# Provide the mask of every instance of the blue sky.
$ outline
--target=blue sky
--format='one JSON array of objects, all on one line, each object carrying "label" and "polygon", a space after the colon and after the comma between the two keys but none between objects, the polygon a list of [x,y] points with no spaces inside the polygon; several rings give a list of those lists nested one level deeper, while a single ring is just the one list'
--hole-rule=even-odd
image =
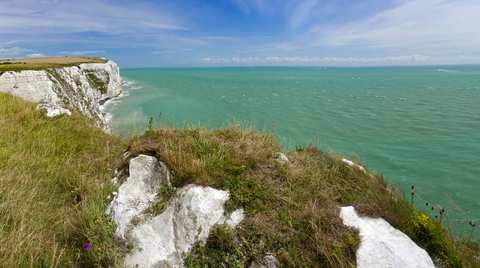
[{"label": "blue sky", "polygon": [[120,63],[121,67],[257,65],[310,65],[333,66],[444,64],[480,64],[480,0],[176,0],[172,1],[134,0],[0,0],[0,58],[48,55],[89,55],[106,56]]}]

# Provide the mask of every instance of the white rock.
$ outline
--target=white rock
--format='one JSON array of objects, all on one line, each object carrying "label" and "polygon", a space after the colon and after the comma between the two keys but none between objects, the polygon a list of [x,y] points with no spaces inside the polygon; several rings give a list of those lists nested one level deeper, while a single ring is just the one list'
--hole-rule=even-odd
[{"label": "white rock", "polygon": [[129,176],[125,182],[118,188],[118,194],[114,192],[114,198],[107,209],[107,213],[112,215],[114,221],[117,225],[116,234],[119,237],[124,238],[127,230],[133,218],[141,215],[144,210],[151,204],[158,199],[158,192],[161,185],[170,183],[170,176],[167,168],[154,157],[145,155],[141,155],[130,160],[129,165]]},{"label": "white rock", "polygon": [[342,161],[343,162],[348,165],[352,167],[358,168],[359,169],[363,172],[366,173],[366,169],[362,166],[357,164],[352,161],[345,158],[343,158]]},{"label": "white rock", "polygon": [[283,153],[279,152],[276,160],[280,163],[285,164],[283,163],[288,163],[289,161],[288,157]]},{"label": "white rock", "polygon": [[[16,71],[10,71],[0,74],[0,92],[8,93],[19,97],[28,101],[39,103],[39,107],[47,110],[47,116],[57,116],[61,114],[70,114],[70,108],[76,109],[89,118],[93,119],[97,126],[107,130],[108,128],[106,119],[101,109],[100,103],[119,95],[122,91],[122,84],[118,66],[112,60],[106,63],[84,64],[76,66],[45,70],[33,71],[34,70]],[[98,89],[93,87],[89,81],[88,74],[93,74],[107,85],[106,92],[102,93]]]},{"label": "white rock", "polygon": [[56,117],[65,114],[70,116],[71,114],[71,112],[67,109],[60,107],[55,107],[47,106],[49,107],[39,106],[40,109],[45,109],[46,111],[46,116],[49,117]]},{"label": "white rock", "polygon": [[360,217],[352,206],[341,208],[340,216],[345,225],[359,230],[361,242],[356,254],[357,268],[382,268],[386,267],[393,268],[434,268],[433,261],[425,250],[416,245],[409,237],[400,231],[394,228],[387,222],[380,218],[376,219],[367,217]]},{"label": "white rock", "polygon": [[228,200],[229,196],[228,192],[207,187],[188,185],[178,191],[169,204],[165,211],[161,214],[137,226],[128,233],[128,239],[134,244],[134,250],[125,257],[124,263],[126,267],[183,267],[183,258],[191,249],[194,243],[198,241],[205,241],[209,234],[210,230],[214,225],[224,223],[224,203]]},{"label": "white rock", "polygon": [[239,208],[241,209],[238,209],[233,212],[232,213],[225,223],[231,228],[234,229],[245,217],[244,209],[243,208]]}]

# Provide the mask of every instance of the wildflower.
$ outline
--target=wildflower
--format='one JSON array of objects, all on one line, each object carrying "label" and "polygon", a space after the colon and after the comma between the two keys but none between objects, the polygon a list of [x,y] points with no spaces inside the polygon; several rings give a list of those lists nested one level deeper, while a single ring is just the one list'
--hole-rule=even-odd
[{"label": "wildflower", "polygon": [[91,242],[89,241],[87,241],[83,243],[83,246],[82,246],[85,251],[87,251],[87,252],[92,250],[93,246]]},{"label": "wildflower", "polygon": [[443,208],[441,208],[439,213],[441,214],[439,215],[443,215],[445,213],[445,209]]}]

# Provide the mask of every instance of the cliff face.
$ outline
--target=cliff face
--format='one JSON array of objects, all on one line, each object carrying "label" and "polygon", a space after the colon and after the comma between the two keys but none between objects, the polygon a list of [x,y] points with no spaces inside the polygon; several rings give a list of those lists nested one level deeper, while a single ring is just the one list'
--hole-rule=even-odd
[{"label": "cliff face", "polygon": [[52,117],[62,114],[70,114],[72,110],[76,110],[94,121],[95,125],[104,129],[108,129],[107,123],[102,108],[102,104],[106,101],[121,94],[122,90],[121,86],[122,82],[117,64],[112,61],[104,63],[92,63],[69,67],[42,70],[10,71],[0,74],[0,91],[14,95],[26,100],[38,103],[38,107],[46,110],[48,116]]}]

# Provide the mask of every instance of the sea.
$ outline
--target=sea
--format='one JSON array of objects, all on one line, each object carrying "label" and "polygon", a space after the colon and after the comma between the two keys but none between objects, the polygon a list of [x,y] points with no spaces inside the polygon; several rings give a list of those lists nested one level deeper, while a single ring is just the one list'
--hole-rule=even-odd
[{"label": "sea", "polygon": [[[401,190],[409,201],[413,184],[416,192],[414,204],[434,216],[440,208],[446,208],[449,227],[460,236],[469,237],[471,230],[468,222],[473,221],[480,225],[480,66],[428,66],[424,67],[373,67],[351,68],[315,67],[254,67],[122,69],[122,76],[125,80],[125,96],[111,103],[107,109],[111,116],[110,123],[115,133],[126,136],[141,133],[148,125],[149,118],[153,118],[154,124],[178,127],[199,126],[211,128],[223,127],[237,123],[275,134],[285,149],[292,150],[300,146],[316,145],[324,151],[333,152],[364,164],[371,170],[384,175],[386,181]],[[475,230],[475,236],[479,237],[480,230]]]}]

